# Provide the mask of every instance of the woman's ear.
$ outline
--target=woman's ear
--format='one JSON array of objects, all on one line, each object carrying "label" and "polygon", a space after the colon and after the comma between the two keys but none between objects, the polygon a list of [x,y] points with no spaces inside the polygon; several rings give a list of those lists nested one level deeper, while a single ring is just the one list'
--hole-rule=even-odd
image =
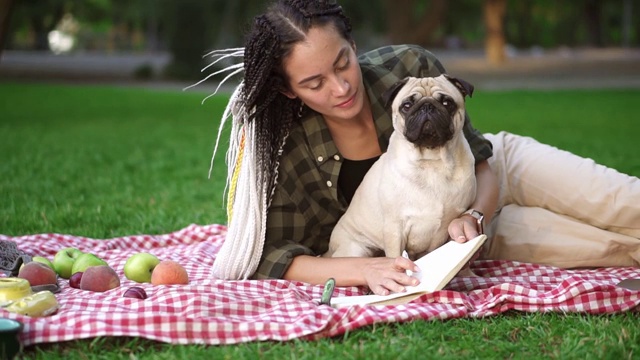
[{"label": "woman's ear", "polygon": [[285,89],[280,90],[281,93],[290,99],[294,99],[298,97],[295,94],[289,90]]},{"label": "woman's ear", "polygon": [[279,78],[276,87],[277,87],[279,92],[284,95],[290,99],[294,99],[298,96],[292,91],[288,85],[283,79]]}]

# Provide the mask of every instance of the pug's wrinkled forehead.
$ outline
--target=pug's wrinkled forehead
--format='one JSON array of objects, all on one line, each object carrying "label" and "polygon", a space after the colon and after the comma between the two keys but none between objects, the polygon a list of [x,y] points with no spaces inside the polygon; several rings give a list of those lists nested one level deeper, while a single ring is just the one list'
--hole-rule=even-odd
[{"label": "pug's wrinkled forehead", "polygon": [[466,96],[472,97],[474,89],[473,85],[461,79],[456,78],[446,74],[435,77],[426,77],[422,78],[408,77],[392,85],[383,95],[384,103],[387,108],[391,105],[399,93],[414,92],[422,96],[432,96],[438,92],[445,92],[449,95],[453,96],[460,95],[460,99],[456,99],[456,101],[460,100],[463,102]]}]

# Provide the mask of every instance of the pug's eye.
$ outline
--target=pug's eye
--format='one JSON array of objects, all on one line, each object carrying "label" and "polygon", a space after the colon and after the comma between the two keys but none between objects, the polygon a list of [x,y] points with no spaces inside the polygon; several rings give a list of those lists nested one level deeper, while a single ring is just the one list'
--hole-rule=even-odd
[{"label": "pug's eye", "polygon": [[451,97],[445,96],[444,96],[440,99],[440,103],[450,112],[455,111],[457,107],[456,103],[454,101]]},{"label": "pug's eye", "polygon": [[412,106],[413,105],[411,101],[406,101],[401,104],[401,110],[406,112],[410,110]]}]

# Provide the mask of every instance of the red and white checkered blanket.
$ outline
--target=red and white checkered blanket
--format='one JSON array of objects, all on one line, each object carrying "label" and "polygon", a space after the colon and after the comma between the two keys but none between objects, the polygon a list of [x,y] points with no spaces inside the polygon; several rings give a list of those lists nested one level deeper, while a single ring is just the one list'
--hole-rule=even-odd
[{"label": "red and white checkered blanket", "polygon": [[[425,295],[406,305],[371,307],[361,306],[337,309],[315,303],[322,293],[322,287],[282,280],[256,281],[223,281],[214,279],[211,270],[217,251],[224,239],[227,228],[221,225],[191,226],[171,234],[130,236],[105,240],[99,240],[67,235],[47,234],[13,237],[0,235],[0,239],[15,241],[20,249],[32,255],[43,255],[51,258],[60,248],[72,246],[96,254],[106,260],[121,277],[121,286],[105,293],[90,292],[69,287],[66,280],[60,279],[61,292],[56,294],[60,307],[56,314],[42,318],[31,318],[0,310],[0,316],[16,319],[24,323],[21,341],[27,345],[103,336],[135,336],[171,343],[228,344],[260,340],[288,340],[296,338],[311,339],[334,336],[374,323],[489,316],[513,309],[528,312],[550,311],[596,313],[612,313],[639,310],[640,291],[627,290],[614,285],[625,278],[640,278],[640,269],[623,268],[571,271],[550,267],[506,261],[475,261],[473,268],[480,278],[455,278],[444,290]],[[124,277],[123,266],[128,256],[141,251],[153,253],[161,259],[172,259],[182,264],[191,276],[189,285],[156,286],[142,284],[149,296],[145,301],[121,297],[126,289],[137,284]],[[336,288],[335,296],[361,295],[363,288]]]}]

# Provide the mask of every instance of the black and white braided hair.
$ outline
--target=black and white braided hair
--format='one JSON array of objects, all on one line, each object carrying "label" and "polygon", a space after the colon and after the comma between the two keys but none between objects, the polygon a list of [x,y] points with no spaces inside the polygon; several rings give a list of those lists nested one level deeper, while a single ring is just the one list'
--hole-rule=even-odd
[{"label": "black and white braided hair", "polygon": [[306,109],[299,99],[290,99],[281,92],[289,90],[288,80],[283,68],[283,63],[295,45],[304,40],[312,27],[333,26],[346,40],[351,41],[351,25],[342,8],[335,1],[319,0],[280,0],[273,3],[264,14],[255,17],[251,29],[245,38],[245,47],[213,51],[208,55],[216,59],[212,64],[231,57],[243,57],[243,63],[231,66],[210,75],[202,81],[223,72],[230,72],[220,83],[243,71],[243,79],[233,93],[223,114],[212,160],[212,167],[220,139],[220,135],[227,119],[232,116],[232,124],[230,144],[226,159],[228,168],[227,186],[228,196],[228,233],[214,264],[214,275],[221,279],[248,279],[256,271],[261,257],[265,239],[267,210],[277,182],[279,159],[285,142],[293,123],[301,117]]}]

